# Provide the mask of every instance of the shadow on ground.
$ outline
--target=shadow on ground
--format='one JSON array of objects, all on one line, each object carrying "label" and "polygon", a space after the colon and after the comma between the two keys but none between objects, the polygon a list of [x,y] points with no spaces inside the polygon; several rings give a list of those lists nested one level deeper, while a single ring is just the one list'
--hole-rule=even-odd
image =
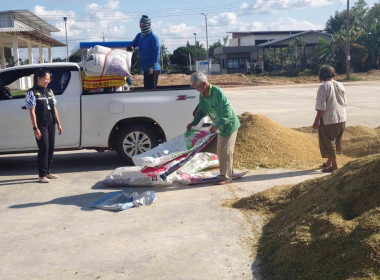
[{"label": "shadow on ground", "polygon": [[321,174],[321,171],[318,169],[312,169],[308,170],[304,170],[286,171],[278,173],[275,173],[261,174],[244,176],[241,180],[243,182],[247,182],[251,181],[253,182],[271,180],[294,177],[310,175]]},{"label": "shadow on ground", "polygon": [[[116,152],[108,152],[84,151],[80,152],[76,151],[71,153],[65,152],[56,152],[54,156],[52,169],[56,174],[88,171],[111,170],[124,165],[120,160],[116,154]],[[37,158],[36,153],[29,153],[31,154],[13,155],[0,156],[0,175],[10,176],[19,175],[37,175]]]},{"label": "shadow on ground", "polygon": [[88,193],[76,195],[57,198],[54,199],[49,201],[41,202],[34,202],[22,204],[14,205],[13,205],[8,208],[19,209],[26,208],[35,207],[53,204],[64,205],[72,205],[76,206],[80,208],[84,211],[91,211],[96,210],[95,208],[91,208],[89,205],[94,202],[94,201],[107,194],[108,193],[102,192],[94,192],[92,193]]}]

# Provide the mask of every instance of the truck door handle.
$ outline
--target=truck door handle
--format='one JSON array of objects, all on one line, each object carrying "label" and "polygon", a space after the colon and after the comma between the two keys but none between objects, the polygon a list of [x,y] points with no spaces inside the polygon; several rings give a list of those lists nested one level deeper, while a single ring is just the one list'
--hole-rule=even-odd
[{"label": "truck door handle", "polygon": [[181,101],[189,99],[195,98],[195,96],[185,95],[177,95],[177,97],[176,101]]},{"label": "truck door handle", "polygon": [[21,109],[26,110],[27,109],[26,106],[22,106]]}]

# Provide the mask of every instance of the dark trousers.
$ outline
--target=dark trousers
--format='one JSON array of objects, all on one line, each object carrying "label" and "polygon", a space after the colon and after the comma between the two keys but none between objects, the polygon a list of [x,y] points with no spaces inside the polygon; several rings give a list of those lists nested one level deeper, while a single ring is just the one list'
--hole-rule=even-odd
[{"label": "dark trousers", "polygon": [[38,154],[38,165],[39,177],[43,177],[50,173],[50,169],[52,164],[54,150],[55,138],[55,133],[56,127],[52,116],[48,125],[44,126],[39,126],[39,129],[42,135],[41,140],[36,140],[39,149]]},{"label": "dark trousers", "polygon": [[148,70],[144,72],[144,88],[147,89],[156,89],[157,87],[158,79],[160,72],[160,70],[156,70],[152,72],[154,73],[149,73],[149,68]]}]

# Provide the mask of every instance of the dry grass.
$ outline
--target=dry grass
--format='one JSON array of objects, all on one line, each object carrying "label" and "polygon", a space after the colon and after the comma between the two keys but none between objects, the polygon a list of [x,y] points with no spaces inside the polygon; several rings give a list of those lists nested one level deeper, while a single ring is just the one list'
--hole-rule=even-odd
[{"label": "dry grass", "polygon": [[243,199],[233,205],[238,208],[259,211],[268,215],[268,220],[259,243],[258,252],[262,262],[261,271],[263,278],[272,280],[301,279],[379,279],[380,273],[380,154],[376,154],[353,161],[328,176],[303,182],[297,185],[276,187]]}]

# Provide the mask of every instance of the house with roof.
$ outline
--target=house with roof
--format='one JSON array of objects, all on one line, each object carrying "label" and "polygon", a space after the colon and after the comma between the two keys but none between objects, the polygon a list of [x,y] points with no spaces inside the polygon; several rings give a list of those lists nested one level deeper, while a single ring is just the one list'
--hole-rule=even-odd
[{"label": "house with roof", "polygon": [[0,11],[0,60],[1,68],[6,68],[6,59],[13,57],[15,65],[19,65],[19,49],[23,48],[27,48],[28,52],[28,59],[30,64],[34,63],[35,60],[33,56],[33,48],[38,48],[39,52],[38,63],[44,63],[43,48],[47,48],[48,56],[47,61],[52,63],[51,47],[62,47],[67,45],[51,37],[51,32],[58,32],[60,30],[43,20],[39,17],[27,10],[9,10],[9,11]]},{"label": "house with roof", "polygon": [[[256,68],[263,70],[264,68],[264,56],[269,53],[276,54],[275,49],[281,49],[288,48],[297,38],[301,38],[306,43],[303,47],[303,55],[299,56],[300,63],[304,63],[302,60],[310,54],[317,43],[319,38],[321,38],[327,42],[331,42],[332,39],[330,35],[320,30],[312,30],[308,31],[264,31],[242,32],[226,32],[228,33],[232,33],[232,36],[227,47],[219,47],[214,50],[214,54],[218,55],[220,59],[221,74],[254,72]],[[270,69],[264,69],[267,71],[275,68],[276,65],[270,65]]]}]

